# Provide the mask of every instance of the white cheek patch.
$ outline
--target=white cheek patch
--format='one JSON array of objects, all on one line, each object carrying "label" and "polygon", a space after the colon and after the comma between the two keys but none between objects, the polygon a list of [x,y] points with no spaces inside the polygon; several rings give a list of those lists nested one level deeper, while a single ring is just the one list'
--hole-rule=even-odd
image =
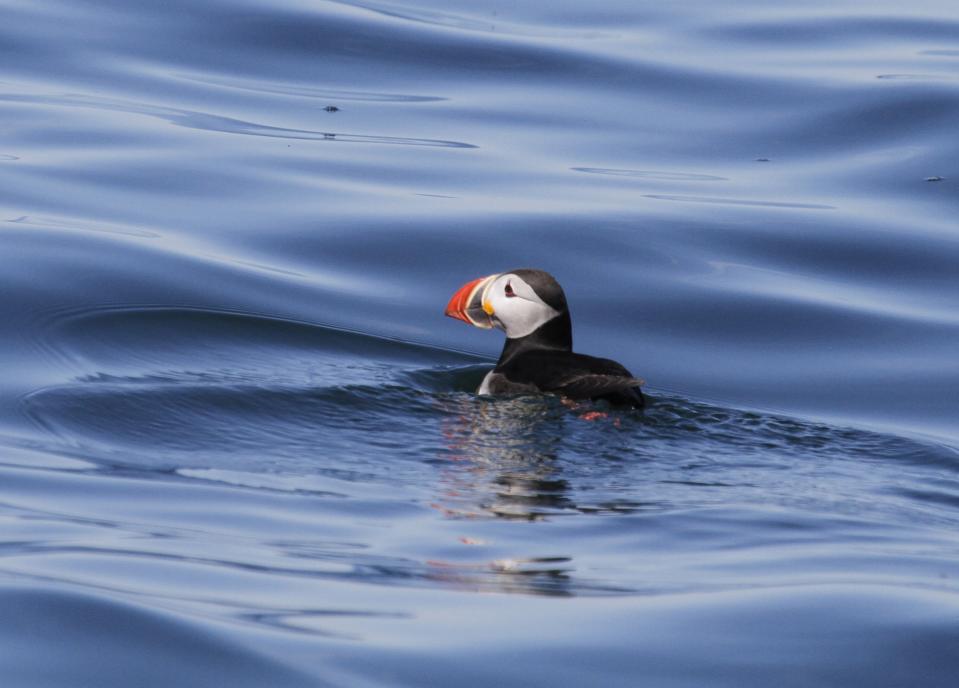
[{"label": "white cheek patch", "polygon": [[[505,332],[508,338],[514,339],[527,336],[547,322],[557,316],[559,312],[541,300],[532,289],[521,279],[514,275],[503,275],[489,285],[486,297],[493,308],[494,316]],[[517,295],[508,298],[503,291],[508,281]]]}]

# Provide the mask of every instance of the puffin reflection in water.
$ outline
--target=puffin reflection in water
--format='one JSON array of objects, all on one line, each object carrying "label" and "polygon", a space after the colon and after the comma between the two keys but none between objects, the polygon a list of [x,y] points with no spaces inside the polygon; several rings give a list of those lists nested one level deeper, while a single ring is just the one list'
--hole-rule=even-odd
[{"label": "puffin reflection in water", "polygon": [[449,301],[444,314],[483,329],[499,328],[505,332],[507,339],[495,368],[488,373],[477,390],[477,394],[504,395],[552,393],[574,400],[606,400],[612,404],[640,408],[645,404],[640,388],[642,380],[635,378],[624,366],[614,361],[572,352],[572,325],[565,294],[553,276],[546,272],[534,269],[518,269],[477,279],[462,286]]}]

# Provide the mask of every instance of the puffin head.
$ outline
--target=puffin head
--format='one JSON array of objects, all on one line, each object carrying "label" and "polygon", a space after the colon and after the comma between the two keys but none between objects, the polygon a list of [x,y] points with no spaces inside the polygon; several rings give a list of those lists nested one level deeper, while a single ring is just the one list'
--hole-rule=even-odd
[{"label": "puffin head", "polygon": [[565,294],[553,276],[541,270],[523,268],[475,279],[462,286],[451,298],[444,314],[485,330],[495,327],[503,330],[509,339],[519,339],[532,333],[548,322],[568,311]]}]

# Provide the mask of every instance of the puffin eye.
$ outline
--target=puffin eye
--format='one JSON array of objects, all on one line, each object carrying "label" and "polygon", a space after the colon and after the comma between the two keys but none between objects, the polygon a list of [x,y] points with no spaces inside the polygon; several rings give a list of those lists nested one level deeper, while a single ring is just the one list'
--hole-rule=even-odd
[{"label": "puffin eye", "polygon": [[512,288],[510,283],[508,281],[507,283],[504,290],[504,292],[506,297],[515,297],[516,295]]}]

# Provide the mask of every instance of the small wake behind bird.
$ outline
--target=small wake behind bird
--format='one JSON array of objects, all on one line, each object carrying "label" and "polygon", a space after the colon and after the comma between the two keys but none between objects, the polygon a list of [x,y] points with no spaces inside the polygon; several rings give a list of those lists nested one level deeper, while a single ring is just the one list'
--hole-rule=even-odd
[{"label": "small wake behind bird", "polygon": [[506,333],[506,342],[494,369],[487,374],[476,393],[494,395],[544,393],[558,394],[570,400],[605,400],[615,405],[642,408],[646,402],[640,388],[643,381],[634,377],[623,365],[611,360],[572,352],[572,324],[565,294],[555,278],[542,270],[523,268],[479,278],[467,283],[454,293],[446,308],[446,315],[483,329],[500,328]]}]

